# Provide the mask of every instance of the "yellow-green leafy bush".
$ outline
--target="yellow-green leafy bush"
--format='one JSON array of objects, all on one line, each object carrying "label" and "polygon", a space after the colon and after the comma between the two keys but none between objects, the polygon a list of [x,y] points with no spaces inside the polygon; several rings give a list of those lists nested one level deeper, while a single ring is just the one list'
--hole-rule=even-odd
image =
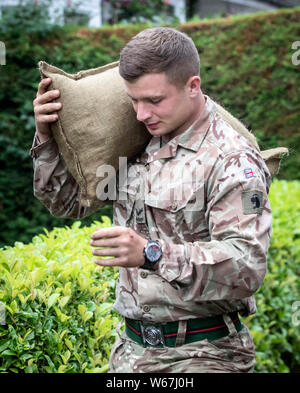
[{"label": "yellow-green leafy bush", "polygon": [[93,226],[80,228],[80,222],[75,222],[71,228],[54,228],[51,232],[34,237],[32,243],[25,245],[17,241],[14,246],[0,251],[0,300],[6,306],[5,325],[0,326],[0,371],[27,372],[107,372],[109,354],[116,335],[115,329],[119,319],[111,310],[114,299],[115,280],[118,274],[116,268],[103,268],[95,264],[90,245],[90,235],[97,227],[111,226],[110,219],[102,217],[103,223],[95,222]]},{"label": "yellow-green leafy bush", "polygon": [[[16,241],[15,246],[0,250],[0,300],[6,307],[6,324],[2,325],[0,319],[0,371],[33,372],[106,372],[108,368],[108,360],[111,348],[116,337],[116,327],[120,318],[111,308],[113,303],[117,268],[100,267],[94,264],[89,243],[91,234],[98,227],[111,226],[109,218],[102,217],[103,223],[96,222],[90,227],[80,227],[80,222],[74,223],[71,228],[54,228],[51,232],[34,237],[32,243],[25,245]],[[300,181],[279,181],[275,180],[271,186],[270,199],[273,215],[273,230],[268,257],[268,272],[262,286],[256,294],[257,314],[244,319],[254,338],[257,355],[257,362],[255,368],[256,372],[280,372],[299,371],[300,357],[300,293],[300,234],[299,221]]]},{"label": "yellow-green leafy bush", "polygon": [[268,271],[262,286],[255,295],[257,306],[257,315],[248,317],[249,326],[254,340],[256,350],[256,372],[300,372],[300,250],[300,181],[281,181],[275,180],[271,186],[269,198],[272,210],[273,228],[268,256]]}]

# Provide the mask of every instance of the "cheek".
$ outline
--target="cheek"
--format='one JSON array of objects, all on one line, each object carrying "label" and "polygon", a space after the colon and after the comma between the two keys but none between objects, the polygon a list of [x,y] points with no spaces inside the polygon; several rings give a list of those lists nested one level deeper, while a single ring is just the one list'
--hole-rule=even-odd
[{"label": "cheek", "polygon": [[186,116],[186,109],[184,108],[180,105],[176,106],[177,105],[170,107],[168,111],[165,111],[165,119],[169,121],[169,122],[173,124],[178,124],[176,123],[181,122],[182,118]]},{"label": "cheek", "polygon": [[158,116],[163,119],[171,119],[175,117],[176,115],[176,107],[174,104],[170,103],[165,103],[167,104],[163,105],[162,106],[155,109],[153,109],[153,113],[154,113]]}]

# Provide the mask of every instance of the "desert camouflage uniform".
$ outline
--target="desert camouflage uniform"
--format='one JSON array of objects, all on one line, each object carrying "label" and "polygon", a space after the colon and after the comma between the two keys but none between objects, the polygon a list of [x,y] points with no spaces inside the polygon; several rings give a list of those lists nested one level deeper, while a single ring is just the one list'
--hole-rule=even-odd
[{"label": "desert camouflage uniform", "polygon": [[[243,316],[256,313],[256,307],[253,295],[261,285],[266,272],[266,258],[271,232],[271,211],[267,196],[271,179],[269,171],[260,155],[250,143],[220,118],[211,99],[206,95],[206,105],[196,122],[182,134],[163,145],[161,137],[152,137],[145,151],[128,164],[128,180],[121,179],[118,188],[118,198],[114,202],[114,225],[131,227],[144,238],[158,239],[162,247],[163,255],[157,271],[150,271],[139,268],[120,268],[116,292],[115,310],[125,317],[156,323],[207,317],[237,311]],[[111,356],[111,372],[146,372],[235,371],[253,371],[255,353],[252,339],[246,326],[240,333],[232,332],[230,336],[210,342],[206,340],[173,348],[143,348],[123,335],[116,343]],[[93,209],[81,207],[78,198],[78,186],[68,171],[53,139],[41,144],[35,137],[31,151],[34,163],[34,193],[54,216],[79,218],[91,214]]]}]

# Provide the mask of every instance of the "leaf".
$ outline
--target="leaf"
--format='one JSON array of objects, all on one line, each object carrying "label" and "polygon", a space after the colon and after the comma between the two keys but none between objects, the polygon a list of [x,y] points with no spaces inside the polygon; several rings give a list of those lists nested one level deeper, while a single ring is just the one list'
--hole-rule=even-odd
[{"label": "leaf", "polygon": [[10,342],[9,340],[5,342],[0,346],[0,355],[2,351],[3,351],[9,346]]},{"label": "leaf", "polygon": [[[67,332],[67,330],[65,330],[60,334],[60,338],[59,336],[60,340],[62,340],[62,339]],[[56,312],[56,309],[55,310]]]},{"label": "leaf", "polygon": [[74,355],[77,360],[80,364],[82,363],[82,359],[80,355],[78,353],[74,352]]},{"label": "leaf", "polygon": [[66,351],[64,355],[62,354],[60,354],[61,357],[65,365],[67,363],[69,359],[71,354],[70,351]]},{"label": "leaf", "polygon": [[92,318],[93,314],[94,313],[89,311],[85,313],[82,317],[83,321],[85,322],[90,319]]},{"label": "leaf", "polygon": [[72,292],[71,287],[71,283],[70,281],[65,284],[63,292],[65,296],[71,296]]},{"label": "leaf", "polygon": [[84,314],[86,309],[85,305],[81,304],[79,305],[78,306],[78,310],[81,316],[83,317]]},{"label": "leaf", "polygon": [[60,294],[56,293],[52,294],[47,300],[47,307],[50,308],[52,307],[60,296]]},{"label": "leaf", "polygon": [[70,350],[73,350],[73,345],[71,341],[69,339],[65,338],[65,340],[64,340],[67,346]]},{"label": "leaf", "polygon": [[32,361],[35,359],[32,358],[32,354],[26,353],[25,354],[21,356],[22,361],[25,361],[29,359],[32,359]]},{"label": "leaf", "polygon": [[12,311],[12,314],[14,314],[18,313],[19,309],[18,310],[18,306],[15,300],[10,303],[10,307]]},{"label": "leaf", "polygon": [[22,304],[22,307],[24,305],[25,301],[25,300],[24,296],[20,293],[19,292],[18,296]]},{"label": "leaf", "polygon": [[16,353],[10,350],[6,350],[2,352],[1,355],[2,356],[15,356],[16,354]]},{"label": "leaf", "polygon": [[49,356],[45,354],[45,357],[50,367],[50,369],[51,371],[49,372],[55,372],[56,370],[55,366],[53,362]]},{"label": "leaf", "polygon": [[60,299],[58,299],[59,304],[62,309],[65,305],[66,305],[70,298],[70,296],[65,296]]},{"label": "leaf", "polygon": [[70,316],[69,316],[63,313],[56,307],[54,307],[54,309],[60,321],[63,323],[70,319],[72,317]]},{"label": "leaf", "polygon": [[58,372],[59,373],[64,373],[67,368],[67,366],[65,365],[61,365],[60,367],[59,365]]},{"label": "leaf", "polygon": [[106,312],[110,312],[112,308],[112,304],[110,303],[103,303],[98,306],[98,310],[102,315],[108,313]]},{"label": "leaf", "polygon": [[28,360],[28,363],[27,363],[29,367],[31,366],[34,360],[34,358],[32,358]]}]

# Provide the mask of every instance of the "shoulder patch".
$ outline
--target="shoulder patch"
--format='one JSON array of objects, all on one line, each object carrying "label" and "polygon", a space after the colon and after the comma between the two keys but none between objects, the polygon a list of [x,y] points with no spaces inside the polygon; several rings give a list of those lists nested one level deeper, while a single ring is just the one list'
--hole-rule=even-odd
[{"label": "shoulder patch", "polygon": [[252,168],[248,168],[244,170],[244,174],[245,178],[249,179],[248,178],[256,177],[256,176]]},{"label": "shoulder patch", "polygon": [[251,190],[247,191],[242,191],[242,200],[243,212],[245,215],[250,214],[262,214],[263,208],[263,192],[258,190]]}]

